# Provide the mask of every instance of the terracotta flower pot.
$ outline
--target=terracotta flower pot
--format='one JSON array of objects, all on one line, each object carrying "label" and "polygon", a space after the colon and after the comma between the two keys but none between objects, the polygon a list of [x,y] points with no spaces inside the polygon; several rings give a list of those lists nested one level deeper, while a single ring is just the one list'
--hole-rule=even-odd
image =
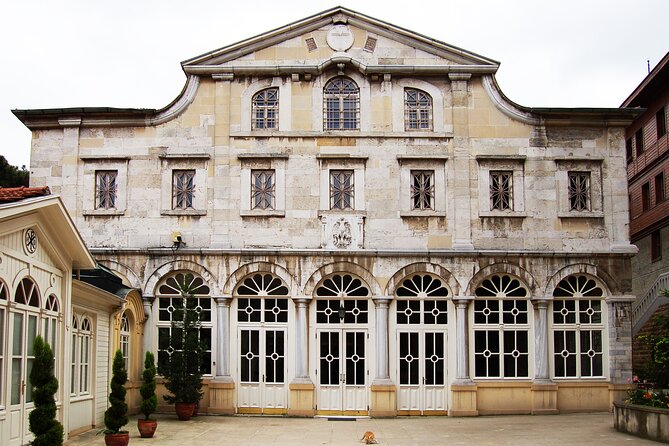
[{"label": "terracotta flower pot", "polygon": [[192,416],[195,407],[195,403],[190,403],[176,402],[175,405],[175,410],[179,420],[185,421],[189,420]]},{"label": "terracotta flower pot", "polygon": [[157,426],[157,420],[150,420],[138,419],[137,426],[140,433],[140,438],[152,438],[156,430]]},{"label": "terracotta flower pot", "polygon": [[105,434],[105,446],[127,446],[129,442],[129,435],[128,431],[123,433],[111,434]]}]

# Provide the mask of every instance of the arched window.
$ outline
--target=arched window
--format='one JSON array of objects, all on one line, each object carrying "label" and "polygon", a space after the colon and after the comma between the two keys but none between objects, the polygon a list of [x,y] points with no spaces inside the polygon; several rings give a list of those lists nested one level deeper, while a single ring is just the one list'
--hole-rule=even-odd
[{"label": "arched window", "polygon": [[239,328],[239,380],[245,386],[259,384],[262,375],[265,383],[276,384],[283,384],[285,380],[286,328],[288,321],[288,300],[289,289],[280,278],[268,273],[257,273],[245,278],[236,289],[234,294],[237,298],[237,321]]},{"label": "arched window", "polygon": [[396,289],[396,318],[397,324],[426,324],[430,325],[441,324],[447,324],[447,298],[449,294],[448,290],[444,285],[441,279],[427,274],[415,274],[410,277],[405,278],[400,286]]},{"label": "arched window", "polygon": [[506,274],[489,276],[475,289],[475,296],[473,316],[474,340],[474,376],[481,378],[516,378],[529,377],[529,329],[531,309],[527,299],[529,292],[518,279]]},{"label": "arched window", "polygon": [[279,106],[279,88],[269,88],[260,91],[253,96],[252,103],[252,129],[274,129],[278,128]]},{"label": "arched window", "polygon": [[39,292],[37,286],[33,280],[26,277],[20,282],[15,293],[14,301],[19,304],[22,304],[38,308],[40,307],[39,300]]},{"label": "arched window", "polygon": [[126,370],[129,371],[130,369],[130,323],[127,314],[124,313],[121,318],[120,331],[120,349],[123,355]]},{"label": "arched window", "polygon": [[70,394],[73,396],[81,396],[90,394],[91,370],[91,353],[93,342],[93,325],[91,319],[87,316],[74,314],[72,324],[72,332],[71,355],[72,360],[71,367],[71,379]]},{"label": "arched window", "polygon": [[354,130],[359,129],[360,115],[360,92],[358,86],[351,79],[344,77],[337,77],[327,82],[324,88],[323,94],[324,106],[324,130]]},{"label": "arched window", "polygon": [[405,130],[432,130],[432,98],[426,92],[412,88],[405,88]]},{"label": "arched window", "polygon": [[55,363],[55,371],[60,370],[57,366],[59,357],[58,346],[58,326],[59,312],[60,308],[58,299],[55,294],[50,294],[45,301],[44,311],[42,315],[43,338],[51,347],[54,355]]},{"label": "arched window", "polygon": [[169,366],[171,355],[176,351],[181,351],[178,342],[171,342],[173,332],[172,327],[173,317],[183,314],[180,310],[187,308],[195,310],[199,317],[199,337],[204,353],[200,371],[204,374],[211,374],[212,366],[212,307],[209,287],[205,283],[203,279],[191,272],[176,272],[167,277],[158,288],[158,319],[157,323],[158,335],[158,366],[160,371]]},{"label": "arched window", "polygon": [[603,300],[604,290],[595,280],[585,275],[572,275],[560,281],[553,292],[552,315],[554,374],[555,378],[604,377],[603,351],[605,313]]},{"label": "arched window", "polygon": [[370,297],[370,292],[368,288],[360,279],[348,274],[336,274],[326,279],[316,289],[317,302],[316,323],[325,323],[364,324],[368,322],[368,297]]}]

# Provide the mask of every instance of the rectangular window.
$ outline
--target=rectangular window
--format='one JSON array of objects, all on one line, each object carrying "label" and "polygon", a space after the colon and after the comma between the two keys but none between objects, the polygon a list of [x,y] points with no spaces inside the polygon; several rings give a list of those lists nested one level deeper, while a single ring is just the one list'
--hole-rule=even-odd
[{"label": "rectangular window", "polygon": [[568,172],[568,191],[570,211],[590,211],[590,172]]},{"label": "rectangular window", "polygon": [[194,170],[173,170],[173,177],[172,200],[172,209],[193,209],[193,201],[195,186],[194,182],[195,172]]},{"label": "rectangular window", "polygon": [[411,171],[411,210],[421,210],[434,209],[434,195],[435,191],[434,180],[434,171],[420,170],[422,171]]},{"label": "rectangular window", "polygon": [[350,209],[354,209],[354,170],[332,170],[330,173],[330,209],[336,209],[341,210]]},{"label": "rectangular window", "polygon": [[628,164],[632,162],[633,160],[633,149],[632,138],[628,138],[626,141],[626,159]]},{"label": "rectangular window", "polygon": [[636,131],[635,135],[636,153],[637,157],[641,155],[643,153],[644,149],[644,143],[643,126]]},{"label": "rectangular window", "polygon": [[661,234],[659,230],[658,230],[651,233],[651,261],[654,262],[658,261],[662,259],[662,253]]},{"label": "rectangular window", "polygon": [[665,200],[665,187],[664,176],[663,172],[662,172],[655,176],[655,201],[657,205]]},{"label": "rectangular window", "polygon": [[554,299],[553,304],[553,347],[554,371],[555,377],[564,378],[599,377],[603,376],[603,329],[602,300],[596,299]]},{"label": "rectangular window", "polygon": [[512,199],[513,173],[508,171],[490,171],[490,210],[513,210]]},{"label": "rectangular window", "polygon": [[651,206],[650,189],[650,183],[646,183],[642,185],[641,193],[642,197],[642,209],[643,211],[647,211]]},{"label": "rectangular window", "polygon": [[275,170],[251,170],[251,208],[256,209],[271,210],[275,209],[275,193],[276,191]]},{"label": "rectangular window", "polygon": [[279,92],[278,88],[270,88],[261,91],[254,96],[252,102],[252,125],[253,129],[276,129],[278,126],[279,102],[278,96]]},{"label": "rectangular window", "polygon": [[101,170],[96,172],[95,209],[112,209],[116,208],[117,194],[117,171],[105,171]]},{"label": "rectangular window", "polygon": [[657,138],[660,138],[666,134],[666,110],[663,106],[656,114],[656,120]]}]

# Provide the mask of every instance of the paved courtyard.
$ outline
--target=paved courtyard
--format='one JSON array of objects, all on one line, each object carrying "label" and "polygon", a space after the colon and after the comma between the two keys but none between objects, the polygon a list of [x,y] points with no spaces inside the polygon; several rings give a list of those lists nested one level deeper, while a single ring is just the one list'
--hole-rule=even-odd
[{"label": "paved courtyard", "polygon": [[[194,446],[226,445],[359,445],[362,434],[366,431],[373,431],[380,445],[493,445],[497,446],[574,445],[658,445],[658,443],[619,433],[614,430],[610,413],[539,416],[524,415],[463,418],[437,417],[414,417],[410,418],[339,420],[324,418],[296,418],[249,416],[200,416],[187,422],[180,422],[172,415],[158,415],[158,429],[153,439],[141,439],[136,430],[136,418],[132,418],[128,426],[131,434],[130,445],[179,445]],[[96,429],[70,439],[66,444],[72,446],[104,445],[103,435],[96,435]]]}]

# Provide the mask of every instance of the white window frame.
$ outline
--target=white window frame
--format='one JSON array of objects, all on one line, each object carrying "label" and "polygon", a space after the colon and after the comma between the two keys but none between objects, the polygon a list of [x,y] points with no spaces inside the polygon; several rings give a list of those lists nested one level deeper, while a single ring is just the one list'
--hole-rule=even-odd
[{"label": "white window frame", "polygon": [[[484,156],[476,156],[479,167],[479,198],[478,202],[479,206],[479,217],[517,217],[521,218],[527,216],[525,205],[525,187],[524,189],[525,177],[524,168],[525,160],[525,156]],[[512,176],[510,209],[502,210],[492,208],[491,195],[491,172],[509,172]]]},{"label": "white window frame", "polygon": [[[92,394],[91,387],[91,377],[93,368],[92,355],[92,351],[94,336],[94,320],[89,314],[79,314],[75,313],[73,316],[73,323],[71,333],[71,361],[70,394],[71,398],[87,397]],[[89,331],[84,328],[85,323],[88,323]]]},{"label": "white window frame", "polygon": [[3,280],[0,280],[0,336],[2,336],[2,340],[0,342],[0,409],[4,409],[5,407],[6,390],[5,383],[6,378],[5,373],[7,353],[6,348],[8,349],[12,346],[6,345],[8,341],[5,334],[5,330],[8,324],[9,305],[10,297],[9,290],[6,284]]},{"label": "white window frame", "polygon": [[[241,161],[240,182],[240,216],[245,217],[285,217],[286,209],[286,166],[289,155],[281,154],[251,154],[240,154],[237,158]],[[274,209],[266,209],[254,208],[251,197],[252,193],[252,172],[258,170],[269,170],[274,171],[275,190],[274,205]]]},{"label": "white window frame", "polygon": [[120,337],[120,349],[123,355],[126,371],[130,371],[131,347],[130,338],[131,340],[131,334],[130,321],[126,313],[124,312],[121,318],[119,331]]}]

